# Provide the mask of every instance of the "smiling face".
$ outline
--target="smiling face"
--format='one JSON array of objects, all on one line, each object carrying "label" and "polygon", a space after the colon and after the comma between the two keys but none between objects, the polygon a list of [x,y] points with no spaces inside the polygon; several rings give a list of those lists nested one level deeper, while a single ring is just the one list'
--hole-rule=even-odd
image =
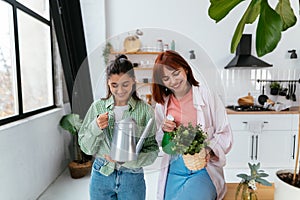
[{"label": "smiling face", "polygon": [[114,97],[116,106],[120,106],[127,105],[127,103],[133,91],[133,86],[135,83],[134,79],[132,78],[127,74],[122,73],[120,74],[113,74],[109,77],[108,81],[108,85],[111,92]]},{"label": "smiling face", "polygon": [[182,67],[177,69],[175,69],[167,67],[163,67],[163,70],[162,83],[173,92],[176,97],[179,98],[183,96],[189,91],[190,87],[191,87],[189,82],[187,80],[187,76],[186,72]]}]

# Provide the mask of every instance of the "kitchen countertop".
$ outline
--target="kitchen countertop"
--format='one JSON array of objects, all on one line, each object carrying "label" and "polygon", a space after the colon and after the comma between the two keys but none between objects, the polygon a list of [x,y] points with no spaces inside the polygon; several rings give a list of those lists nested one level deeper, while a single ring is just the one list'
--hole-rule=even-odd
[{"label": "kitchen countertop", "polygon": [[281,111],[276,112],[278,111],[236,111],[226,108],[227,114],[242,114],[240,115],[245,114],[299,114],[299,107],[293,107],[289,108],[289,110]]}]

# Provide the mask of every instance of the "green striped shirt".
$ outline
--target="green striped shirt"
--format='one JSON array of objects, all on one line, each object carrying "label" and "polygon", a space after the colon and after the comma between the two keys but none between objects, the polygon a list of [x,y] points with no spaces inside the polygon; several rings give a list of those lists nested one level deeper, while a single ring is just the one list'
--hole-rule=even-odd
[{"label": "green striped shirt", "polygon": [[[110,148],[107,141],[108,139],[110,143],[113,136],[113,130],[115,121],[113,116],[114,102],[113,95],[109,99],[105,100],[98,100],[93,103],[89,109],[83,121],[82,127],[80,129],[78,137],[80,147],[83,152],[89,155],[94,155],[97,157],[104,158],[104,154],[110,155]],[[153,123],[148,136],[145,140],[142,148],[140,152],[137,160],[125,162],[122,166],[131,169],[136,169],[153,163],[157,157],[158,153],[158,147],[157,143],[155,139],[156,127],[155,123]],[[148,121],[152,118],[154,118],[154,112],[152,107],[143,101],[136,101],[131,97],[128,102],[128,110],[125,110],[123,114],[122,119],[130,117],[136,121],[138,127],[145,127]],[[108,123],[108,127],[103,130],[99,128],[96,122],[98,115],[107,112],[108,112],[109,118]],[[104,175],[110,175],[114,171],[115,167],[115,163],[109,162],[101,168],[100,172]],[[142,130],[136,132],[136,137],[138,138],[142,135]]]}]

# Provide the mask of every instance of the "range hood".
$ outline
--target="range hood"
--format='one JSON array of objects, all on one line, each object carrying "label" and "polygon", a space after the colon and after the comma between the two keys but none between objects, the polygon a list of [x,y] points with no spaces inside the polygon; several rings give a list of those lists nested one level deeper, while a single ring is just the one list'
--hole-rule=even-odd
[{"label": "range hood", "polygon": [[225,69],[236,68],[243,68],[247,69],[256,68],[270,67],[273,65],[268,63],[267,63],[251,55],[251,49],[252,39],[252,35],[250,34],[243,34],[241,38],[240,42],[237,47],[236,54],[236,55],[225,67]]}]

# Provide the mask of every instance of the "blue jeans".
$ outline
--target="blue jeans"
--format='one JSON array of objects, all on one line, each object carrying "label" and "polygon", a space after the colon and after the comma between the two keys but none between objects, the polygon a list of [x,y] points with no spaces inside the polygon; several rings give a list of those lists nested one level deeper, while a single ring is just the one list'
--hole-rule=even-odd
[{"label": "blue jeans", "polygon": [[99,171],[106,161],[100,158],[96,158],[94,162],[91,174],[90,187],[90,200],[108,200],[112,199],[125,200],[145,200],[145,193],[146,189],[143,171],[139,169],[137,173],[133,170],[122,167],[118,170],[115,170],[112,174],[108,176],[102,175]]},{"label": "blue jeans", "polygon": [[179,156],[173,156],[170,163],[165,190],[165,200],[215,200],[217,196],[216,189],[212,181],[205,168],[198,170],[189,170],[185,165],[182,156],[178,155]]}]

